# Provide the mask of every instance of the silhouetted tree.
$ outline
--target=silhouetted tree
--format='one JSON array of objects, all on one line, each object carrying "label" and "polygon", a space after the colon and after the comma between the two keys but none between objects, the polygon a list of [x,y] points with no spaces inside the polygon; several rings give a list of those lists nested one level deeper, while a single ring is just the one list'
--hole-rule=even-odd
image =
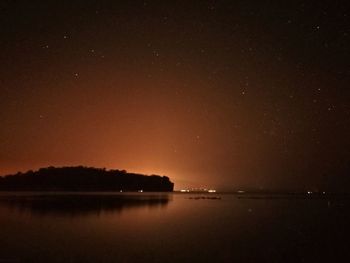
[{"label": "silhouetted tree", "polygon": [[41,168],[37,171],[29,171],[25,173],[18,173],[14,175],[8,175],[2,178],[0,182],[0,190],[33,190],[44,191],[48,190],[67,191],[135,191],[141,190],[146,191],[173,191],[174,184],[170,180],[168,177],[155,175],[149,176],[132,173],[128,173],[124,170],[109,170],[98,168],[78,166],[76,167],[64,167],[56,168],[51,166],[46,168]]}]

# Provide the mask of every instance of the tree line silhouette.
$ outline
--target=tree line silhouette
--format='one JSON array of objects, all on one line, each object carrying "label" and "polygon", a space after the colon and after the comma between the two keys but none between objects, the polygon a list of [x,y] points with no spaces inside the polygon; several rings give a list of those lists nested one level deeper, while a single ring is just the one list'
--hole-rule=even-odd
[{"label": "tree line silhouette", "polygon": [[99,168],[79,166],[73,167],[55,167],[51,166],[46,168],[42,168],[37,171],[28,171],[24,173],[19,172],[15,174],[0,177],[0,190],[13,191],[148,191],[146,192],[158,191],[162,192],[173,191],[174,185],[167,176],[151,175],[146,175],[134,173],[129,173],[124,170],[107,170],[104,168]]}]

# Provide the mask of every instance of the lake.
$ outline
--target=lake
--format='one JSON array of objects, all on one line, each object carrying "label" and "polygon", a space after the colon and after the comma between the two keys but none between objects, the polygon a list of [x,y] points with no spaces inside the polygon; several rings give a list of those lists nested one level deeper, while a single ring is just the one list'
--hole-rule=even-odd
[{"label": "lake", "polygon": [[0,262],[191,262],[330,262],[350,258],[350,200],[345,198],[318,198],[274,196],[244,197],[234,194],[150,193],[125,193],[121,194],[105,193],[0,193]]}]

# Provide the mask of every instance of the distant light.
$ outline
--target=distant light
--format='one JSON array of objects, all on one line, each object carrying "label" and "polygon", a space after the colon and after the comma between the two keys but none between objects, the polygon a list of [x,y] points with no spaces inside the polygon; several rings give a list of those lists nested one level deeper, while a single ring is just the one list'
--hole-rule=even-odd
[{"label": "distant light", "polygon": [[326,194],[326,192],[324,191],[321,193]]},{"label": "distant light", "polygon": [[138,192],[142,193],[144,191],[142,190],[138,190]]},{"label": "distant light", "polygon": [[181,189],[180,192],[189,192],[189,190],[187,189]]},{"label": "distant light", "polygon": [[208,193],[215,193],[217,191],[214,189],[210,189],[209,188]]},{"label": "distant light", "polygon": [[123,192],[121,189],[120,192]]},{"label": "distant light", "polygon": [[245,193],[245,191],[241,190],[236,191],[239,193]]},{"label": "distant light", "polygon": [[307,191],[307,194],[312,194],[312,191]]}]

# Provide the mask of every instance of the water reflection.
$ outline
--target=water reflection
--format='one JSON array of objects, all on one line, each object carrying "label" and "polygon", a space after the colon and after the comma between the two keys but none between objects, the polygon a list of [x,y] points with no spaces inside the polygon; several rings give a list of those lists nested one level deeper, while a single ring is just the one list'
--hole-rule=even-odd
[{"label": "water reflection", "polygon": [[[239,198],[235,195],[225,194],[206,195],[200,194],[156,194],[140,193],[121,195],[98,193],[83,195],[43,195],[33,194],[5,196],[0,192],[0,262],[85,262],[89,263],[100,262],[110,263],[119,262],[292,262],[334,262],[334,255],[342,256],[348,262],[350,258],[349,246],[350,240],[350,203],[348,199],[286,198]],[[213,200],[206,197],[222,198]]]},{"label": "water reflection", "polygon": [[98,215],[103,212],[116,213],[120,213],[124,210],[129,209],[133,209],[145,207],[150,208],[165,208],[171,199],[170,199],[168,194],[105,194],[97,193],[95,194],[30,194],[8,195],[0,196],[0,206],[5,207],[20,213],[29,213],[33,215],[73,216],[86,215]]}]

